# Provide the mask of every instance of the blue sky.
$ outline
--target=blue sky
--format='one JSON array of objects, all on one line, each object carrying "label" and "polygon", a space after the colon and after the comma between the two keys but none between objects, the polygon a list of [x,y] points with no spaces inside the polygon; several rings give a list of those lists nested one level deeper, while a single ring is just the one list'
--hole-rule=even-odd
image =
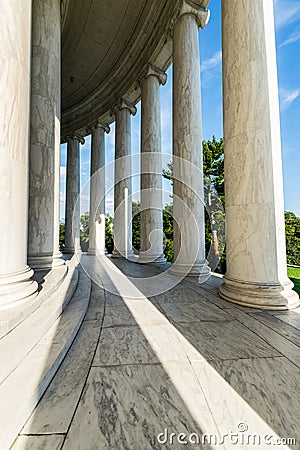
[{"label": "blue sky", "polygon": [[[284,182],[285,209],[293,211],[300,217],[299,185],[300,181],[300,47],[300,0],[274,0],[279,88]],[[205,29],[199,32],[199,39],[201,63],[202,108],[203,139],[210,139],[214,134],[218,138],[223,136],[222,117],[221,30],[221,0],[211,0],[209,7],[211,14],[210,20]],[[172,100],[172,67],[168,71],[168,80],[166,85],[161,87],[162,152],[171,155],[164,158],[165,163],[171,158],[172,146],[171,138],[172,134],[171,106]],[[90,167],[90,137],[86,137],[86,143],[81,147],[81,187],[85,186],[81,201],[81,212],[87,211],[89,202],[89,187],[88,183]],[[135,154],[134,167],[138,167],[138,156],[140,149],[140,103],[136,116],[132,118],[132,153]],[[107,172],[107,190],[110,186],[113,171],[114,149],[114,124],[112,124],[110,134],[106,136],[106,162],[111,163]],[[66,146],[65,144],[61,146],[61,218],[64,216]],[[111,189],[107,194],[106,205],[106,211],[111,213],[113,209],[113,193]],[[133,185],[134,198],[138,200],[139,176],[134,176]],[[170,186],[166,181],[164,187],[166,191],[170,191]],[[168,202],[168,193],[164,201]]]}]

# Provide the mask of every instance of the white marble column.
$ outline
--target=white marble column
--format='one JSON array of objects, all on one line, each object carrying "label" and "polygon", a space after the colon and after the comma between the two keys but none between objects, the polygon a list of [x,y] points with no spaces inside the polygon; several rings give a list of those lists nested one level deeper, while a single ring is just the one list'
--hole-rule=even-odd
[{"label": "white marble column", "polygon": [[80,171],[80,143],[84,144],[85,140],[80,134],[75,133],[72,135],[67,137],[67,158],[66,181],[66,192],[65,215],[65,244],[64,253],[73,253],[80,250]]},{"label": "white marble column", "polygon": [[31,299],[36,294],[37,284],[30,279],[34,272],[27,264],[28,172],[28,159],[30,106],[30,55],[31,33],[31,0],[0,0],[0,28],[1,32],[0,47],[0,63],[1,67],[0,76],[0,124],[1,130],[0,153],[0,182],[1,186],[0,207],[1,216],[0,225],[0,310],[5,309]]},{"label": "white marble column", "polygon": [[115,107],[114,112],[116,121],[115,132],[115,164],[114,199],[114,248],[112,256],[117,258],[122,257],[129,258],[133,256],[132,245],[132,172],[131,149],[131,114],[136,115],[136,107],[133,105],[123,100]]},{"label": "white marble column", "polygon": [[221,296],[230,301],[243,305],[266,309],[284,309],[296,307],[299,302],[298,296],[292,289],[292,284],[287,277],[286,260],[281,146],[274,24],[273,2],[268,0],[223,0],[223,75],[225,162],[225,186],[227,237],[226,242],[227,272],[220,290]]},{"label": "white marble column", "polygon": [[32,9],[32,48],[31,71],[31,110],[30,133],[30,149],[29,158],[30,162],[29,179],[28,257],[28,264],[35,269],[49,269],[65,263],[59,251],[59,200],[60,140],[60,78],[61,74],[60,65],[60,41],[61,37],[60,24],[60,0],[52,0],[48,2],[41,0],[33,0]]},{"label": "white marble column", "polygon": [[166,84],[167,77],[165,73],[149,65],[141,79],[141,189],[141,223],[140,232],[141,250],[139,256],[139,262],[144,263],[159,262],[163,263],[165,260],[163,253],[163,209],[162,184],[161,132],[160,101],[160,84]]},{"label": "white marble column", "polygon": [[105,134],[110,132],[109,126],[98,121],[95,125],[88,130],[92,133],[91,158],[90,198],[90,214],[89,237],[89,242],[88,255],[105,255]]},{"label": "white marble column", "polygon": [[[204,192],[202,168],[203,170],[200,79],[200,62],[198,32],[199,27],[204,28],[209,18],[209,12],[199,7],[190,6],[189,2],[184,0],[173,27],[173,173],[174,179],[173,188],[174,242],[174,261],[171,271],[176,274],[187,275],[198,275],[200,282],[206,280],[210,272],[205,255]],[[202,3],[206,6],[208,1]]]}]

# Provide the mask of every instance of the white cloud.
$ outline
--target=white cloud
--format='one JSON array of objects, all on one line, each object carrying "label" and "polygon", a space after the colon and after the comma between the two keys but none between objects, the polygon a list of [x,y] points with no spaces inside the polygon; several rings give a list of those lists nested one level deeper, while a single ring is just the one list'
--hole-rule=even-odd
[{"label": "white cloud", "polygon": [[115,142],[115,122],[113,122],[110,126],[110,133],[105,135],[106,139],[106,144],[109,145],[114,146]]},{"label": "white cloud", "polygon": [[89,206],[90,199],[89,195],[81,194],[80,197],[80,214],[82,214],[89,210]]},{"label": "white cloud", "polygon": [[65,192],[66,188],[66,166],[60,166],[60,190],[61,192]]},{"label": "white cloud", "polygon": [[114,199],[113,194],[111,195],[107,195],[105,199],[105,210],[106,214],[108,214],[113,215],[114,209]]},{"label": "white cloud", "polygon": [[300,18],[300,5],[298,0],[297,1],[277,0],[275,3],[275,24],[277,29],[281,28],[290,24],[294,22]]},{"label": "white cloud", "polygon": [[222,50],[218,50],[212,57],[205,60],[201,63],[201,75],[202,85],[207,86],[211,80],[215,80],[221,78],[221,74]]},{"label": "white cloud", "polygon": [[61,179],[64,179],[66,176],[66,166],[60,166],[60,175]]},{"label": "white cloud", "polygon": [[279,92],[280,94],[280,100],[281,110],[283,111],[289,108],[294,101],[300,96],[300,88],[293,89],[289,89],[281,88]]},{"label": "white cloud", "polygon": [[91,147],[91,135],[89,135],[84,138],[85,139],[85,143],[82,145],[81,143],[80,147],[82,151],[89,151]]},{"label": "white cloud", "polygon": [[222,52],[223,51],[219,50],[210,58],[202,62],[201,67],[201,71],[203,72],[211,70],[219,66],[222,60]]},{"label": "white cloud", "polygon": [[279,48],[283,47],[287,45],[292,44],[300,40],[300,31],[294,31],[284,42],[279,45]]}]

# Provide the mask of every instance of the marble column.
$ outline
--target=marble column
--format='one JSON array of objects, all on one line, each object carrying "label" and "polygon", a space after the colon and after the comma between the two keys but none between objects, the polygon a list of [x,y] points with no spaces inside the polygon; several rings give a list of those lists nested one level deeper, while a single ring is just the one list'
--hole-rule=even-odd
[{"label": "marble column", "polygon": [[88,131],[92,133],[91,156],[91,167],[90,190],[90,214],[89,237],[89,242],[88,255],[105,255],[105,134],[110,132],[109,126],[98,121]]},{"label": "marble column", "polygon": [[256,308],[281,310],[296,307],[299,303],[298,295],[292,290],[293,286],[287,276],[285,238],[283,191],[280,129],[274,24],[273,2],[268,0],[223,0],[223,72],[225,163],[225,186],[227,234],[226,241],[227,272],[224,278],[224,283],[220,288],[220,296],[235,303]]},{"label": "marble column", "polygon": [[132,172],[131,149],[131,114],[136,115],[136,107],[123,99],[116,107],[114,111],[116,121],[115,130],[115,164],[114,199],[114,248],[112,257],[118,258],[123,257],[128,258],[133,257],[132,244]]},{"label": "marble column", "polygon": [[1,31],[0,48],[0,62],[1,66],[0,77],[0,123],[1,131],[0,154],[0,182],[1,186],[0,207],[1,214],[0,227],[0,310],[6,309],[31,299],[37,293],[37,284],[30,279],[34,272],[27,264],[28,172],[28,160],[30,105],[30,54],[31,32],[31,0],[0,0],[0,27]]},{"label": "marble column", "polygon": [[60,24],[60,0],[52,0],[48,2],[41,0],[33,0],[32,9],[32,49],[31,72],[31,109],[30,132],[30,145],[29,158],[30,162],[29,179],[29,209],[28,232],[28,262],[35,270],[48,269],[64,264],[59,248],[59,219],[60,193],[59,189],[60,179],[60,82],[60,41],[61,37]]},{"label": "marble column", "polygon": [[80,134],[75,133],[72,135],[67,137],[67,158],[66,181],[66,192],[65,215],[65,244],[64,253],[73,253],[80,250],[80,171],[80,143],[84,144],[85,140]]},{"label": "marble column", "polygon": [[141,225],[140,230],[141,250],[139,256],[139,262],[144,263],[159,262],[164,263],[165,259],[163,253],[163,209],[162,184],[161,132],[160,101],[160,84],[166,84],[167,77],[165,73],[149,65],[141,79],[141,103],[142,107],[141,114]]},{"label": "marble column", "polygon": [[[174,261],[171,271],[176,274],[187,275],[198,275],[200,282],[205,281],[210,274],[205,255],[205,243],[204,198],[202,140],[201,117],[200,68],[200,62],[198,32],[199,27],[204,28],[209,18],[209,11],[195,6],[191,6],[190,2],[184,1],[173,26],[173,174],[174,178],[173,187],[174,245]],[[203,2],[205,7],[208,1]]]}]

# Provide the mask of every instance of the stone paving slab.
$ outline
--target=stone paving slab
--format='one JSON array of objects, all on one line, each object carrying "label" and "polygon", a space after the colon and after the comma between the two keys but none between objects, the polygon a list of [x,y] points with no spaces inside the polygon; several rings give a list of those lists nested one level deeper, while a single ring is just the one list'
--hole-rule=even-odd
[{"label": "stone paving slab", "polygon": [[[220,282],[211,283],[208,289],[190,280],[185,280],[169,291],[154,297],[145,295],[149,285],[138,297],[141,279],[135,284],[122,275],[120,269],[132,263],[118,261],[118,267],[113,266],[113,273],[94,259],[89,263],[98,277],[99,285],[93,285],[92,300],[81,332],[75,340],[69,354],[23,432],[38,437],[42,432],[46,448],[57,433],[63,433],[63,441],[59,440],[59,448],[63,450],[118,449],[158,449],[205,448],[209,449],[264,448],[264,443],[257,448],[253,443],[241,446],[229,444],[183,445],[175,441],[179,433],[193,433],[201,436],[203,432],[218,436],[234,431],[240,436],[245,432],[271,435],[273,439],[283,437],[297,438],[298,444],[291,447],[283,444],[280,448],[300,448],[299,417],[300,342],[297,317],[290,312],[276,316],[270,312],[260,312],[225,302],[213,291]],[[156,436],[166,430],[175,436],[173,443],[161,444]],[[149,268],[143,266],[138,269],[139,276]],[[237,428],[240,423],[246,427],[244,432]],[[134,276],[134,267],[130,266],[130,273]],[[152,267],[148,273],[158,273]]]}]

